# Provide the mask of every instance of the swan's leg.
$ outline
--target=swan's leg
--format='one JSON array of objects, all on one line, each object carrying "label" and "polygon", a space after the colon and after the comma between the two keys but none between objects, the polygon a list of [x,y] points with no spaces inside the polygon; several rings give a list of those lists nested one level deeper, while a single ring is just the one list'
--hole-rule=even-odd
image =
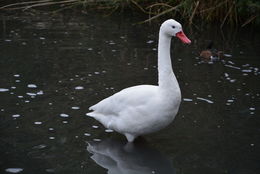
[{"label": "swan's leg", "polygon": [[127,137],[128,142],[133,142],[135,138],[135,136],[127,133],[125,133],[126,139]]}]

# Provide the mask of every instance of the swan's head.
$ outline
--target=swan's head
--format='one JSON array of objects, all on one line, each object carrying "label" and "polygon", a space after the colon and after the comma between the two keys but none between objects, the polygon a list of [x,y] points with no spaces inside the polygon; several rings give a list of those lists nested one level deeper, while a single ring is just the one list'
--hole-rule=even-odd
[{"label": "swan's head", "polygon": [[190,44],[191,42],[184,33],[182,29],[182,27],[180,23],[172,19],[168,19],[170,20],[166,20],[161,26],[160,31],[161,32],[167,36],[170,37],[174,37],[172,36],[179,38],[183,43]]}]

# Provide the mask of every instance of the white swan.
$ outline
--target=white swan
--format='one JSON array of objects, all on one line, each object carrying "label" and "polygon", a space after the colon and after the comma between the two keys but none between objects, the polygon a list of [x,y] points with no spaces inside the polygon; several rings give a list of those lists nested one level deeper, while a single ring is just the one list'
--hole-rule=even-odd
[{"label": "white swan", "polygon": [[92,112],[85,114],[94,118],[104,125],[107,128],[125,135],[128,141],[131,142],[138,136],[154,132],[159,130],[165,127],[171,123],[177,114],[181,100],[181,92],[177,81],[172,69],[170,53],[171,38],[175,36],[180,39],[184,43],[192,43],[183,33],[181,24],[172,19],[167,20],[161,25],[159,34],[158,55],[158,69],[159,77],[158,86],[152,85],[140,85],[124,89],[117,93],[103,100],[89,108]]}]

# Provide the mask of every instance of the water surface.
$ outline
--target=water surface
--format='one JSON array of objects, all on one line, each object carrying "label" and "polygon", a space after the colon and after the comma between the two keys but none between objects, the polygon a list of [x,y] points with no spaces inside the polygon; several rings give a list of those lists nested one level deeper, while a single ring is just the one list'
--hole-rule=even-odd
[{"label": "water surface", "polygon": [[[84,15],[48,14],[34,15],[26,14],[20,15],[1,15],[0,64],[0,131],[1,173],[81,173],[100,174],[109,172],[113,173],[175,173],[179,174],[198,173],[218,173],[255,174],[260,172],[260,131],[259,127],[260,91],[259,30],[251,28],[237,30],[225,29],[221,31],[218,27],[208,26],[190,28],[184,27],[185,34],[193,41],[191,46],[183,45],[180,41],[174,40],[172,45],[173,67],[181,88],[183,100],[178,114],[174,122],[162,131],[146,136],[135,144],[131,146],[127,145],[125,137],[106,129],[96,121],[84,115],[88,111],[88,107],[122,89],[131,86],[141,84],[157,84],[157,41],[159,24],[148,25],[133,25],[138,19],[122,15],[105,17],[98,15],[82,16]],[[214,41],[214,47],[229,55],[222,60],[214,62],[204,62],[198,56],[200,51],[208,44],[210,40]]]}]

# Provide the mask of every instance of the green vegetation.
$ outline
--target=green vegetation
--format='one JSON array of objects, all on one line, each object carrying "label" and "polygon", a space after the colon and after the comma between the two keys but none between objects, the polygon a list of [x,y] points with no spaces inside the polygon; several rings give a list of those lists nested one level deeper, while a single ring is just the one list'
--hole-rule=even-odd
[{"label": "green vegetation", "polygon": [[203,20],[209,22],[220,22],[222,27],[225,24],[240,24],[244,26],[250,23],[260,23],[259,17],[260,5],[260,1],[258,0],[189,0],[26,0],[16,3],[11,3],[0,6],[0,10],[26,10],[34,8],[55,6],[55,9],[61,10],[75,8],[83,8],[87,10],[98,10],[105,11],[111,13],[116,12],[120,12],[126,9],[129,9],[147,14],[149,18],[142,22],[148,22],[159,17],[166,15],[176,16],[186,18],[190,24],[197,20]]}]

